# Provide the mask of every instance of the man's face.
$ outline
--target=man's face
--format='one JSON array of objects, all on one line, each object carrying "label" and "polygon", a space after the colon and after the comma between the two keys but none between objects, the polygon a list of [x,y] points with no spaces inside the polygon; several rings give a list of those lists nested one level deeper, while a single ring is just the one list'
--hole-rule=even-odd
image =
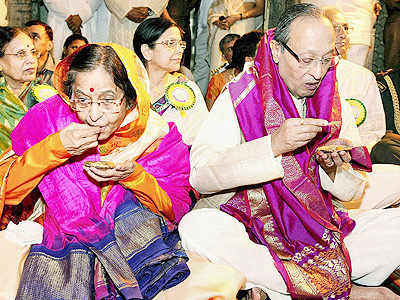
[{"label": "man's face", "polygon": [[53,43],[49,38],[46,32],[44,27],[41,25],[33,25],[26,28],[28,31],[30,35],[33,40],[35,48],[40,52],[41,56],[43,56],[49,52],[53,47]]},{"label": "man's face", "polygon": [[305,68],[288,50],[282,50],[281,45],[275,41],[271,41],[271,49],[274,61],[278,64],[278,69],[281,76],[289,90],[293,95],[299,98],[308,97],[312,96],[318,88],[323,78],[328,70],[329,66],[323,66],[321,59],[330,57],[334,54],[335,38],[334,30],[332,24],[326,19],[317,19],[313,17],[300,17],[291,24],[290,29],[289,38],[287,45],[301,58],[307,60],[314,59],[314,61]]},{"label": "man's face", "polygon": [[338,13],[334,15],[332,22],[332,23],[334,27],[336,36],[336,40],[335,45],[337,51],[339,55],[344,56],[345,56],[346,53],[348,49],[349,45],[348,31],[350,27],[345,18],[341,13]]},{"label": "man's face", "polygon": [[228,63],[231,63],[232,61],[233,50],[232,52],[233,46],[234,44],[237,39],[236,37],[235,39],[229,42],[224,44],[223,47],[224,50],[223,53],[224,58],[226,59]]}]

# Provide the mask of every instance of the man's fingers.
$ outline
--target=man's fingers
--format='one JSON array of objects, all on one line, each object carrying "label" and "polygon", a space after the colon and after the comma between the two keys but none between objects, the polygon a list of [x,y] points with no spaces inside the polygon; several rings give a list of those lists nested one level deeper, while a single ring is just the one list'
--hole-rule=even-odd
[{"label": "man's fingers", "polygon": [[299,120],[298,123],[300,125],[310,125],[317,126],[321,127],[326,126],[328,125],[328,121],[324,119],[308,118],[304,118],[302,119],[297,119]]},{"label": "man's fingers", "polygon": [[345,163],[349,163],[351,160],[351,155],[346,151],[340,151],[338,152],[341,158]]}]

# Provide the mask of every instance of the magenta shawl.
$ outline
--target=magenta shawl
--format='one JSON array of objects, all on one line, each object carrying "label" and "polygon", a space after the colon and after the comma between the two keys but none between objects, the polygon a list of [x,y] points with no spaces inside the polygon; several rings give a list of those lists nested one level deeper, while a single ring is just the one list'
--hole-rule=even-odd
[{"label": "magenta shawl", "polygon": [[[140,292],[134,273],[133,265],[140,265],[141,260],[132,261],[126,257],[128,253],[144,246],[150,248],[149,244],[143,245],[138,241],[137,249],[126,249],[118,246],[129,239],[118,242],[119,237],[114,237],[114,224],[116,220],[116,212],[119,208],[128,198],[132,198],[120,184],[114,184],[101,206],[100,185],[87,177],[83,169],[84,162],[89,160],[94,161],[101,159],[96,148],[79,156],[70,158],[66,163],[48,172],[38,186],[46,204],[46,213],[44,223],[44,238],[39,252],[45,253],[44,257],[53,257],[51,264],[55,264],[59,261],[68,257],[73,249],[82,249],[82,253],[90,249],[90,253],[94,253],[118,290],[127,298],[141,298],[142,286]],[[137,161],[146,171],[154,176],[173,201],[173,207],[177,220],[189,210],[190,203],[189,192],[191,188],[188,180],[190,168],[188,147],[181,141],[181,137],[175,126],[170,126],[170,132],[165,136],[157,149]],[[21,155],[28,149],[44,139],[48,136],[57,132],[73,122],[80,122],[73,111],[60,97],[56,95],[37,105],[30,110],[20,122],[11,135],[13,149],[17,155]],[[175,284],[183,280],[188,274],[187,268],[180,264],[178,269],[184,271],[182,276]],[[71,270],[65,270],[65,277],[69,274],[76,274]],[[62,259],[54,259],[59,255],[63,255]],[[162,246],[163,251],[167,251],[168,247]],[[149,255],[157,255],[158,250]],[[157,219],[154,226],[157,232]],[[160,233],[156,236],[161,242]],[[180,159],[171,159],[172,155]],[[125,219],[121,215],[118,219]],[[67,281],[73,280],[71,276]],[[174,253],[171,257],[177,257]]]},{"label": "magenta shawl", "polygon": [[[315,158],[316,148],[324,144],[329,140],[338,137],[340,128],[328,127],[308,144],[292,153],[286,153],[281,157],[285,176],[281,179],[266,183],[257,191],[262,191],[265,197],[261,203],[252,189],[241,191],[220,208],[245,224],[251,239],[258,243],[266,245],[274,258],[276,266],[287,283],[288,290],[293,298],[310,298],[347,299],[351,288],[350,276],[351,272],[350,260],[342,239],[354,228],[354,221],[349,218],[346,213],[336,212],[332,204],[332,196],[321,188],[318,174],[319,168]],[[279,128],[286,118],[300,118],[287,88],[279,74],[277,66],[272,59],[269,44],[274,32],[270,31],[260,43],[255,61],[255,67],[243,73],[240,79],[230,83],[228,88],[234,105],[241,129],[246,141],[250,141],[270,134]],[[337,121],[341,121],[341,106],[336,88],[335,69],[331,68],[327,73],[315,95],[306,100],[307,106],[306,117]],[[370,162],[365,149],[359,149],[357,156],[361,157],[360,162],[370,168]]]}]

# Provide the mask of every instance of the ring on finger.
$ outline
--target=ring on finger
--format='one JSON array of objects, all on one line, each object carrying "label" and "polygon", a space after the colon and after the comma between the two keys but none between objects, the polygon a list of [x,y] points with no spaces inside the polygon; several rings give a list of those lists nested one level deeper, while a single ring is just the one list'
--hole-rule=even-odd
[{"label": "ring on finger", "polygon": [[300,125],[304,125],[304,118],[301,118],[300,123]]}]

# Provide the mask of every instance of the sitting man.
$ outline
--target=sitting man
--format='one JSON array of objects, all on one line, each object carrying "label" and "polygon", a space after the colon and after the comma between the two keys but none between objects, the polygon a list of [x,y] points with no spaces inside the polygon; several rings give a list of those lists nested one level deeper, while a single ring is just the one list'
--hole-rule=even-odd
[{"label": "sitting man", "polygon": [[[399,190],[394,182],[400,181],[400,167],[398,166],[387,164],[379,160],[374,160],[374,155],[377,151],[370,151],[380,147],[384,141],[381,140],[384,135],[386,130],[385,121],[385,112],[375,76],[372,72],[360,65],[349,61],[345,59],[348,48],[348,30],[349,26],[343,14],[336,7],[322,7],[323,13],[332,23],[335,29],[336,35],[336,41],[335,45],[337,53],[343,58],[339,60],[336,71],[338,85],[338,89],[340,97],[348,102],[352,108],[354,116],[361,140],[363,146],[364,144],[371,154],[371,159],[373,163],[373,172],[368,174],[369,184],[366,189],[364,195],[360,201],[354,201],[343,203],[348,208],[382,208],[393,204],[399,200],[400,194]],[[389,158],[389,151],[382,149],[382,157]]]},{"label": "sitting man", "polygon": [[[352,108],[356,119],[356,124],[359,130],[361,141],[371,152],[372,147],[385,135],[385,115],[379,90],[376,81],[375,75],[363,66],[354,63],[345,59],[341,59],[338,64],[337,71],[338,88],[340,96],[346,100]],[[348,35],[349,25],[341,12],[336,7],[323,7],[324,16],[328,18],[332,23],[335,29],[336,35],[336,41],[335,46],[338,53],[342,58],[346,58],[346,54],[349,46],[349,40]]]},{"label": "sitting man", "polygon": [[46,83],[52,85],[52,78],[57,62],[54,58],[52,54],[53,46],[53,31],[51,27],[45,23],[35,20],[31,20],[33,21],[28,21],[25,25],[26,29],[31,37],[35,46],[36,50],[40,52],[40,56],[38,59],[38,63],[37,78],[40,78],[40,83]]},{"label": "sitting man", "polygon": [[257,286],[266,291],[271,299],[381,299],[400,299],[389,289],[378,287],[400,264],[400,254],[395,244],[399,237],[400,209],[357,211],[352,220],[345,211],[334,208],[332,198],[348,201],[362,196],[366,183],[362,170],[370,170],[371,164],[366,147],[356,147],[361,143],[349,103],[339,97],[336,88],[335,67],[336,61],[334,27],[313,4],[299,4],[291,7],[281,17],[275,30],[271,30],[259,44],[254,66],[244,71],[220,96],[202,127],[191,149],[191,183],[202,194],[218,193],[219,201],[215,201],[222,211],[214,208],[196,209],[182,218],[179,229],[184,247],[205,256],[212,261],[230,265],[243,272],[247,280],[246,288]]},{"label": "sitting man", "polygon": [[222,38],[219,43],[219,48],[221,52],[223,57],[226,61],[224,64],[213,70],[211,70],[211,76],[215,76],[214,75],[224,71],[227,67],[232,61],[233,50],[233,46],[236,40],[240,38],[240,35],[231,33],[229,33]]}]

